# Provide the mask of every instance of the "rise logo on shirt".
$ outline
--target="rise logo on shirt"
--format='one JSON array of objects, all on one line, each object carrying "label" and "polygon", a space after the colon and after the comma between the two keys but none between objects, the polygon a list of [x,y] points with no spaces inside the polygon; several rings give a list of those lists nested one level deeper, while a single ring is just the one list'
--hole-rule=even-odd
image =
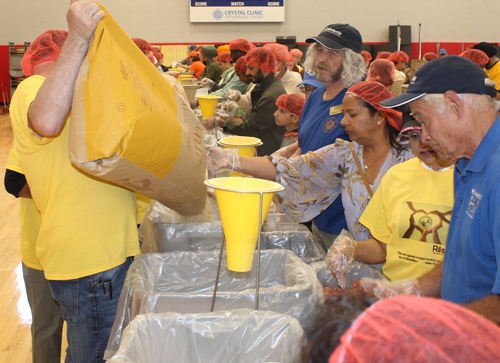
[{"label": "rise logo on shirt", "polygon": [[436,205],[425,203],[416,203],[407,201],[403,203],[400,216],[400,237],[422,242],[431,243],[438,245],[445,244],[448,232],[452,210],[449,206]]}]

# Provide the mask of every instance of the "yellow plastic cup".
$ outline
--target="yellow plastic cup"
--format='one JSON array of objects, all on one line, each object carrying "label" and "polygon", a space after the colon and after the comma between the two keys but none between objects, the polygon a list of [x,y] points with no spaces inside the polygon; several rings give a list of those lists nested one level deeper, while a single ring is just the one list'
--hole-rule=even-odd
[{"label": "yellow plastic cup", "polygon": [[[262,145],[262,143],[260,139],[254,137],[240,136],[229,136],[231,137],[226,137],[219,140],[219,144],[225,149],[237,149],[240,156],[254,157],[256,153],[256,147]],[[235,172],[231,172],[231,176],[236,177],[245,177],[249,175]]]},{"label": "yellow plastic cup", "polygon": [[[237,178],[229,177],[205,180],[205,184],[210,187],[214,188],[221,219],[226,242],[227,268],[232,271],[241,272],[246,272],[251,270],[258,236],[272,199],[275,192],[283,190],[283,187],[277,183],[265,180],[253,178]],[[263,193],[262,214],[262,218],[259,224],[260,193]]]},{"label": "yellow plastic cup", "polygon": [[215,110],[217,105],[219,101],[222,97],[218,96],[207,95],[205,96],[197,96],[196,98],[198,99],[203,119],[210,117],[215,116]]},{"label": "yellow plastic cup", "polygon": [[190,78],[179,76],[179,78],[181,82],[182,85],[196,85],[196,78]]}]

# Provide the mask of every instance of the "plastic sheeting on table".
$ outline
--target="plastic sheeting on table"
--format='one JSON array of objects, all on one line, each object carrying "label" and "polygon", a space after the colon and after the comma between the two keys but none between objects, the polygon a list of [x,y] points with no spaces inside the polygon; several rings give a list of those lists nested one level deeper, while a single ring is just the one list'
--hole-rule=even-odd
[{"label": "plastic sheeting on table", "polygon": [[171,209],[154,200],[151,202],[138,231],[139,233],[139,237],[142,243],[141,250],[142,253],[160,252],[158,240],[158,233],[154,227],[155,223],[188,224],[201,224],[219,221],[220,224],[220,215],[215,197],[207,196],[207,200],[205,208],[201,214],[191,217],[185,217],[177,213]]},{"label": "plastic sheeting on table", "polygon": [[[193,224],[187,223],[154,223],[154,241],[147,244],[152,245],[150,252],[196,251],[201,250],[219,250],[222,242],[223,231],[221,222]],[[261,250],[278,249],[284,249],[292,251],[300,258],[307,263],[317,262],[325,259],[326,254],[316,240],[314,240],[312,233],[304,227],[306,230],[292,231],[287,231],[265,232],[261,234]]]},{"label": "plastic sheeting on table", "polygon": [[[352,265],[351,269],[345,274],[347,285],[346,283],[346,287],[349,288],[352,282],[357,281],[363,278],[384,279],[386,278],[375,268],[371,266],[361,262],[355,261]],[[312,263],[311,265],[315,270],[317,274],[317,277],[322,286],[327,287],[331,287],[335,288],[339,287],[336,279],[327,266],[326,261]]]},{"label": "plastic sheeting on table", "polygon": [[151,363],[174,362],[205,363],[239,363],[272,362],[294,363],[299,361],[305,335],[303,330],[297,320],[291,317],[273,312],[255,311],[248,309],[211,313],[191,314],[168,313],[140,315],[135,317],[129,326],[125,329],[120,347],[115,356],[108,360],[109,363]]},{"label": "plastic sheeting on table", "polygon": [[265,219],[262,230],[267,232],[280,231],[308,231],[307,227],[294,221],[287,217],[284,213],[280,213],[276,211],[269,211]]},{"label": "plastic sheeting on table", "polygon": [[[108,358],[115,353],[119,346],[123,330],[137,314],[170,312],[187,313],[198,313],[210,311],[219,255],[219,251],[199,251],[138,255],[130,267],[122,291],[115,321],[111,333],[106,354]],[[261,251],[260,272],[259,310],[269,310],[293,316],[304,324],[313,311],[315,303],[322,301],[324,297],[323,290],[318,280],[314,269],[300,260],[293,252],[284,250]],[[255,307],[256,268],[255,260],[251,271],[247,273],[237,273],[228,271],[224,254],[222,262],[214,311],[230,310]]]}]

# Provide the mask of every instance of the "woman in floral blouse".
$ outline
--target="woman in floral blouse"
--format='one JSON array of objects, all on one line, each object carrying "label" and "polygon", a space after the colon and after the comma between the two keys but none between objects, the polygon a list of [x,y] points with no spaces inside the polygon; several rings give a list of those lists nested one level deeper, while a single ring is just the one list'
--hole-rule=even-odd
[{"label": "woman in floral blouse", "polygon": [[[280,150],[269,157],[239,157],[236,150],[226,150],[207,147],[207,166],[211,174],[222,169],[229,169],[251,175],[255,177],[276,181],[286,188],[277,195],[277,206],[296,222],[306,222],[323,212],[340,194],[349,231],[357,241],[371,238],[370,231],[358,222],[370,199],[370,195],[355,161],[349,141],[337,139],[335,143],[300,156],[290,157],[297,151],[290,148]],[[403,144],[396,141],[402,126],[402,117],[400,112],[382,108],[380,102],[394,96],[379,82],[361,82],[349,88],[342,104],[344,116],[342,124],[350,138],[362,169],[373,192],[377,189],[384,174],[394,165],[414,157],[407,143]],[[334,240],[325,240],[325,247],[329,248]]]}]

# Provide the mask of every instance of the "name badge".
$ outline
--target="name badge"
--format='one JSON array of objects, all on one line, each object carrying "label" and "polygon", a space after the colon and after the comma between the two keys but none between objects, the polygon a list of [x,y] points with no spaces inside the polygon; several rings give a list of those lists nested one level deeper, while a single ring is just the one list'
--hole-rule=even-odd
[{"label": "name badge", "polygon": [[331,107],[330,110],[330,115],[334,115],[342,113],[343,109],[342,111],[342,105],[336,105],[338,106]]}]

